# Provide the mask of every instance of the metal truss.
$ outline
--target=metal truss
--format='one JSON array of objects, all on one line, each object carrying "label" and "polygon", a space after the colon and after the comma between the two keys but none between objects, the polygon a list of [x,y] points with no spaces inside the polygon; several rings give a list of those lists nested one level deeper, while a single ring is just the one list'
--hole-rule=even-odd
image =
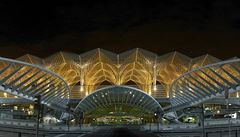
[{"label": "metal truss", "polygon": [[[176,51],[161,55],[139,48],[126,51],[118,54],[113,52],[98,48],[81,54],[78,54],[66,52],[59,52],[45,58],[41,58],[27,54],[15,59],[26,62],[30,64],[36,64],[44,68],[48,69],[61,76],[67,83],[70,87],[71,91],[70,99],[81,99],[85,97],[105,85],[133,85],[152,96],[156,98],[169,98],[169,89],[172,82],[181,75],[193,69],[203,66],[221,61],[221,60],[214,57],[208,54],[194,58],[189,57]],[[0,92],[0,97],[5,97],[1,94]]]},{"label": "metal truss", "polygon": [[162,108],[158,102],[152,97],[147,94],[143,91],[136,88],[125,86],[110,86],[108,87],[102,88],[97,90],[80,101],[75,110],[75,112],[85,112],[83,113],[90,112],[98,108],[106,108],[110,106],[119,104],[120,105],[132,106],[140,108],[146,110],[150,112],[158,112],[162,113]]},{"label": "metal truss", "polygon": [[240,90],[240,59],[232,59],[230,60],[224,61],[213,64],[208,65],[198,68],[192,70],[182,75],[175,80],[172,84],[170,88],[170,99],[172,106],[171,110],[176,110],[182,108],[195,105],[214,97],[220,96],[224,96],[224,95],[229,93],[233,93],[239,90]]},{"label": "metal truss", "polygon": [[65,110],[66,106],[68,103],[69,98],[70,94],[70,90],[67,83],[65,82],[63,78],[53,72],[38,65],[28,63],[20,61],[4,58],[0,57],[0,90],[18,97],[23,98],[34,101],[36,96],[41,95],[41,103],[53,108],[63,110]]},{"label": "metal truss", "polygon": [[[188,71],[194,68],[218,62],[220,60],[210,55],[209,54],[194,58],[191,58],[185,55],[178,52],[173,52],[162,55],[158,55],[152,52],[142,49],[138,48],[126,51],[122,53],[117,54],[103,49],[98,48],[81,54],[77,54],[66,52],[59,52],[52,55],[44,59],[41,59],[34,56],[28,55],[23,56],[17,59],[25,61],[42,65],[44,64],[45,66],[63,77],[73,90],[75,87],[75,85],[80,86],[78,90],[72,91],[72,98],[82,98],[100,88],[103,83],[106,82],[110,83],[112,85],[128,85],[128,81],[134,83],[138,88],[155,97],[155,93],[160,92],[164,97],[168,97],[170,93],[168,93],[170,84],[178,77]],[[157,91],[156,85],[158,84],[166,88],[162,91]]]}]

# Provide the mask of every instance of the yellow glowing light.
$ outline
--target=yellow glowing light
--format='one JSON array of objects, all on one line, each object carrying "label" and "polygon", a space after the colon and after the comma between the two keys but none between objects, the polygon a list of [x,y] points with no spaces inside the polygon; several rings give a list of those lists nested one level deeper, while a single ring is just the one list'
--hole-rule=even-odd
[{"label": "yellow glowing light", "polygon": [[81,84],[80,89],[81,92],[84,91],[84,88]]},{"label": "yellow glowing light", "polygon": [[153,87],[154,92],[155,91],[157,90],[157,86],[155,84]]},{"label": "yellow glowing light", "polygon": [[18,107],[16,106],[14,106],[14,110],[18,110]]},{"label": "yellow glowing light", "polygon": [[31,105],[28,107],[32,110],[35,108],[33,107],[35,106]]},{"label": "yellow glowing light", "polygon": [[28,115],[32,115],[33,113],[33,111],[28,111],[28,113],[27,111]]},{"label": "yellow glowing light", "polygon": [[150,91],[149,94],[150,95],[153,93]]},{"label": "yellow glowing light", "polygon": [[3,93],[4,97],[7,97],[7,93]]}]

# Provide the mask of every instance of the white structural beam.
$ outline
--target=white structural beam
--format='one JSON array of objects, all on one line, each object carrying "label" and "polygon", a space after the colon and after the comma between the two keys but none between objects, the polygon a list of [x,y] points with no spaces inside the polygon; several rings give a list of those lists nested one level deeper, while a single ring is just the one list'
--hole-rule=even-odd
[{"label": "white structural beam", "polygon": [[150,112],[158,112],[163,113],[162,108],[158,102],[151,96],[147,94],[143,91],[139,89],[127,86],[107,86],[109,87],[102,88],[97,90],[80,101],[75,110],[75,112],[85,112],[83,113],[89,112],[98,108],[104,108],[108,107],[112,105],[118,105],[116,104],[123,105],[133,106],[136,107],[141,108]]},{"label": "white structural beam", "polygon": [[198,68],[192,70],[182,75],[173,82],[170,88],[170,101],[172,106],[171,111],[191,106],[196,105],[212,98],[220,96],[224,96],[224,95],[229,93],[233,93],[240,90],[240,59],[231,59],[233,60],[229,60],[220,62],[213,64],[208,65]]},{"label": "white structural beam", "polygon": [[35,97],[40,95],[41,97],[41,103],[53,108],[61,110],[65,110],[68,103],[69,98],[70,94],[70,90],[68,85],[64,80],[63,78],[53,72],[49,70],[34,64],[30,64],[25,62],[0,57],[0,90],[21,98],[23,98],[34,101]]}]

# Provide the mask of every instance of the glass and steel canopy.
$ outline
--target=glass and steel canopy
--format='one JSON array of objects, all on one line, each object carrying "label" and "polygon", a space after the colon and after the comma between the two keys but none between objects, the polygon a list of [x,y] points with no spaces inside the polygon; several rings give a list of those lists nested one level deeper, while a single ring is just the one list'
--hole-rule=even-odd
[{"label": "glass and steel canopy", "polygon": [[[48,57],[42,58],[27,54],[15,60],[0,58],[0,88],[7,96],[0,92],[0,97],[6,98],[11,97],[6,93],[13,94],[12,99],[15,96],[32,100],[38,95],[42,95],[42,103],[59,108],[66,108],[69,99],[81,100],[81,107],[76,109],[76,111],[88,111],[99,106],[104,108],[108,104],[120,103],[117,97],[120,96],[127,105],[131,105],[132,101],[138,106],[153,111],[154,101],[151,107],[147,100],[151,98],[161,99],[170,97],[172,105],[172,109],[176,108],[185,107],[196,104],[205,100],[222,94],[227,89],[232,92],[239,91],[239,59],[235,59],[227,61],[222,61],[208,54],[194,58],[191,58],[178,52],[173,52],[162,55],[158,55],[154,53],[138,48],[126,51],[118,54],[113,52],[98,48],[81,54],[70,53],[66,52],[59,52]],[[123,85],[130,85],[131,84],[139,89],[126,87]],[[107,86],[112,85],[116,85],[111,87],[102,88],[107,81]],[[134,96],[129,96],[138,90],[142,92],[137,92]],[[115,90],[110,92],[108,97],[108,90]],[[240,97],[237,93],[235,97]]]},{"label": "glass and steel canopy", "polygon": [[0,57],[0,90],[15,96],[17,97],[24,98],[29,100],[34,101],[36,96],[41,95],[41,103],[53,108],[63,110],[67,109],[66,108],[66,104],[68,104],[70,94],[70,90],[68,85],[62,77],[49,70],[44,68],[37,65],[31,64],[25,62],[4,58]]},{"label": "glass and steel canopy", "polygon": [[237,58],[208,65],[199,68],[193,69],[193,70],[186,73],[177,78],[172,84],[170,90],[170,100],[172,105],[172,109],[174,110],[191,106],[198,104],[212,98],[219,96],[223,96],[227,94],[236,92],[240,90],[240,59]]},{"label": "glass and steel canopy", "polygon": [[102,88],[97,90],[80,101],[75,110],[75,112],[84,112],[84,113],[92,111],[98,108],[106,108],[113,105],[121,105],[132,106],[141,108],[150,112],[162,112],[162,108],[158,102],[152,97],[144,92],[136,88],[125,86],[110,86],[108,87]]},{"label": "glass and steel canopy", "polygon": [[[120,53],[115,53],[102,49],[98,48],[81,54],[72,53],[68,52],[59,52],[45,58],[41,58],[31,55],[27,54],[16,59],[27,62],[31,64],[37,64],[41,66],[51,70],[59,75],[64,78],[64,79],[70,87],[72,89],[70,98],[81,99],[101,87],[102,83],[105,81],[107,81],[113,85],[126,85],[129,81],[133,81],[138,88],[144,91],[150,95],[156,98],[162,97],[167,98],[169,97],[169,87],[174,80],[186,72],[199,67],[209,64],[215,63],[221,61],[221,60],[208,54],[200,56],[195,58],[191,58],[181,53],[175,51],[161,55],[139,48],[128,50],[124,52]],[[166,87],[162,90],[157,90],[160,89],[155,87],[157,83]],[[79,88],[75,87],[79,85]],[[159,91],[161,94],[160,96]]]}]

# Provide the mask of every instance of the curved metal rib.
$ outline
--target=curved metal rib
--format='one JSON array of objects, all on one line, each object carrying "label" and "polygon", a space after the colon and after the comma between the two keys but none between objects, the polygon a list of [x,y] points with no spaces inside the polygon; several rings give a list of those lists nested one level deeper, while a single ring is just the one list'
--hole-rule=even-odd
[{"label": "curved metal rib", "polygon": [[33,101],[37,95],[41,95],[41,103],[44,104],[48,105],[48,106],[56,109],[65,110],[66,106],[68,103],[69,98],[70,94],[70,90],[68,85],[64,80],[63,78],[51,71],[37,65],[31,64],[24,62],[0,57],[0,90],[19,97],[31,100]]},{"label": "curved metal rib", "polygon": [[240,59],[234,59],[230,60],[224,61],[218,63],[207,65],[193,70],[182,75],[174,81],[170,88],[170,100],[172,105],[172,109],[174,109],[174,110],[190,106],[195,105],[211,98],[218,96],[223,96],[225,92],[228,93],[232,93],[237,91],[240,90]]},{"label": "curved metal rib", "polygon": [[163,112],[162,108],[158,102],[152,97],[144,92],[138,89],[132,87],[124,86],[111,86],[103,88],[97,90],[80,101],[75,110],[75,112],[80,112],[80,111],[84,112],[88,112],[98,108],[107,107],[112,105],[119,104],[133,106],[141,108],[149,111],[150,112]]}]

